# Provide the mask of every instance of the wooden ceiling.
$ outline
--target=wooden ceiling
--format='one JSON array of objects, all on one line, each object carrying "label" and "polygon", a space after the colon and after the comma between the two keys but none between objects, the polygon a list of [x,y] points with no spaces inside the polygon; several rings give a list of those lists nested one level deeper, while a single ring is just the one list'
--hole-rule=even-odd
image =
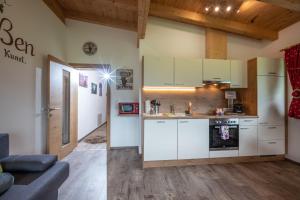
[{"label": "wooden ceiling", "polygon": [[[181,22],[205,27],[218,29],[224,31],[235,33],[258,39],[276,40],[278,37],[278,32],[296,22],[300,21],[300,0],[43,0],[64,23],[66,18],[84,21],[138,32],[138,39],[144,39],[148,16],[154,16]],[[226,9],[229,4],[231,7],[231,11],[226,13]],[[214,9],[218,5],[220,8],[219,12],[215,12]]]}]

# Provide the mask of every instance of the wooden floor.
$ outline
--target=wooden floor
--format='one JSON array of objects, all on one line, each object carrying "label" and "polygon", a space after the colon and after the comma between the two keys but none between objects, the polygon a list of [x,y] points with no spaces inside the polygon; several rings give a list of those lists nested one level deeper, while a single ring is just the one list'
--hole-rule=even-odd
[{"label": "wooden floor", "polygon": [[[70,176],[64,183],[59,190],[59,200],[107,200],[107,155],[106,144],[89,144],[84,142],[84,140],[79,143],[77,148],[63,160],[70,164]],[[105,131],[105,126],[100,129],[104,129]]]},{"label": "wooden floor", "polygon": [[300,200],[300,166],[287,161],[237,164],[208,165],[188,167],[181,167],[159,168],[142,170],[140,157],[135,149],[128,149],[124,150],[112,150],[108,152],[108,200],[193,200]]}]

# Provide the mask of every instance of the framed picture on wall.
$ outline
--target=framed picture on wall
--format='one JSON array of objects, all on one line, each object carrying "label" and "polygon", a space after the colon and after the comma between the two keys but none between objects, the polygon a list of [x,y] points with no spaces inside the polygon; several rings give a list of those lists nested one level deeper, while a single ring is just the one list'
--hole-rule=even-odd
[{"label": "framed picture on wall", "polygon": [[88,86],[88,76],[85,75],[81,73],[79,73],[79,86],[82,87],[87,88]]},{"label": "framed picture on wall", "polygon": [[93,94],[97,94],[97,84],[93,83],[91,83],[91,93]]},{"label": "framed picture on wall", "polygon": [[116,72],[116,89],[119,90],[132,90],[133,88],[133,69],[117,69]]},{"label": "framed picture on wall", "polygon": [[102,96],[102,83],[99,83],[99,96]]}]

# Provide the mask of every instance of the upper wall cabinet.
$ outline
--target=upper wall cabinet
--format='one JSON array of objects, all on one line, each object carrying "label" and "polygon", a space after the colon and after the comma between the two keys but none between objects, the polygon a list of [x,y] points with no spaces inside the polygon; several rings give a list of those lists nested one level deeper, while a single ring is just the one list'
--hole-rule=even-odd
[{"label": "upper wall cabinet", "polygon": [[262,76],[270,76],[268,75],[277,76],[285,76],[284,67],[284,63],[283,59],[276,59],[270,58],[258,57],[257,60],[257,75]]},{"label": "upper wall cabinet", "polygon": [[206,81],[216,81],[229,82],[230,80],[230,62],[229,60],[215,59],[204,59],[203,62],[203,80]]},{"label": "upper wall cabinet", "polygon": [[144,56],[144,86],[173,86],[174,84],[174,58],[172,57],[162,57],[148,56]]},{"label": "upper wall cabinet", "polygon": [[232,60],[230,61],[230,65],[231,71],[230,69],[231,79],[231,88],[247,88],[247,66],[245,62],[240,60]]},{"label": "upper wall cabinet", "polygon": [[179,58],[175,58],[175,86],[190,87],[201,87],[203,82],[202,77],[202,73],[203,69],[202,64],[202,59],[189,59]]}]

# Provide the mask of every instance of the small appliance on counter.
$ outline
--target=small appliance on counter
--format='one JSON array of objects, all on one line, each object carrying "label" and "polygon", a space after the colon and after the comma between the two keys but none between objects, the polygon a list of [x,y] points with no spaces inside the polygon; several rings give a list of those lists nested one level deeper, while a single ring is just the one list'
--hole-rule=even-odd
[{"label": "small appliance on counter", "polygon": [[233,106],[233,113],[240,114],[244,114],[244,107],[242,103],[235,103]]},{"label": "small appliance on counter", "polygon": [[139,112],[139,103],[135,102],[127,103],[120,102],[122,103],[119,103],[119,115],[133,114],[137,114],[138,116]]},{"label": "small appliance on counter", "polygon": [[188,107],[186,111],[185,110],[185,114],[190,115],[192,114],[192,103],[191,100],[188,104]]},{"label": "small appliance on counter", "polygon": [[233,102],[236,98],[236,91],[225,91],[225,99],[229,100],[228,101],[228,107],[227,111],[230,112],[234,111],[233,110]]}]

